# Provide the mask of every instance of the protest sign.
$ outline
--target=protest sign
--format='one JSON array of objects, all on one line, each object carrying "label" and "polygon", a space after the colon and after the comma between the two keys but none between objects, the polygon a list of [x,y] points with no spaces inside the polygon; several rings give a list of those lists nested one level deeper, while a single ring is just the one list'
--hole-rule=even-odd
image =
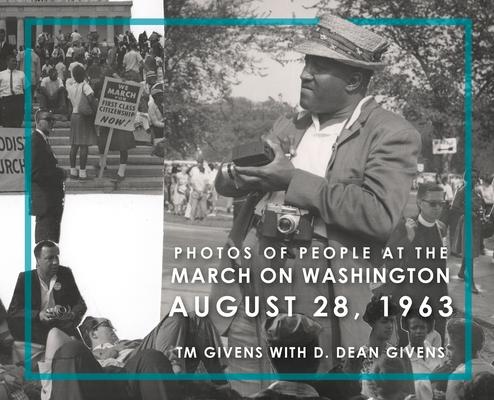
[{"label": "protest sign", "polygon": [[24,130],[21,128],[5,128],[1,130],[0,139],[0,192],[20,192],[24,191],[24,174],[25,168],[24,151],[25,145]]},{"label": "protest sign", "polygon": [[95,120],[95,125],[104,126],[110,128],[105,147],[103,156],[102,167],[99,174],[99,178],[102,178],[107,156],[114,131],[114,129],[129,131],[134,131],[135,128],[134,123],[142,90],[143,88],[141,84],[131,81],[125,81],[106,77],[104,83]]},{"label": "protest sign", "polygon": [[134,120],[142,91],[142,87],[139,83],[106,77],[104,83],[101,96],[99,102],[95,122],[96,125],[130,131],[134,131]]}]

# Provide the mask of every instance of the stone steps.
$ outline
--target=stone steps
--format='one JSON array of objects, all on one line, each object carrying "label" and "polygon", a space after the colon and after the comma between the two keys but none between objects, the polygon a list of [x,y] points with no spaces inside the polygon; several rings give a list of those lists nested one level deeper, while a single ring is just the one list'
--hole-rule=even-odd
[{"label": "stone steps", "polygon": [[[163,159],[151,155],[152,146],[143,144],[129,150],[129,157],[126,170],[126,178],[120,182],[116,182],[111,179],[116,175],[119,164],[119,151],[110,151],[107,157],[107,169],[101,179],[97,177],[99,161],[99,152],[97,146],[90,146],[87,167],[87,171],[89,179],[84,181],[67,179],[65,186],[68,193],[90,193],[94,192],[113,193],[163,193]],[[70,169],[69,155],[70,151],[70,122],[57,122],[50,136],[49,141],[61,168]]]},{"label": "stone steps", "polygon": [[[143,178],[154,177],[162,179],[163,173],[163,168],[158,166],[136,165],[127,164],[126,172],[126,176],[131,177],[138,177]],[[113,165],[107,165],[107,169],[105,171],[103,176],[109,178],[113,177],[117,173],[118,167],[118,163]],[[89,176],[96,177],[98,172],[97,163],[93,163],[87,165],[86,169],[89,175]],[[59,166],[68,170],[69,166],[64,166],[59,164]]]},{"label": "stone steps", "polygon": [[[59,136],[55,136],[51,135],[49,139],[49,141],[52,147],[57,146],[70,145],[70,137],[67,135]],[[150,143],[140,142],[136,142],[136,148],[146,148],[151,149],[152,147]]]},{"label": "stone steps", "polygon": [[[134,155],[129,152],[128,165],[133,165],[137,166],[146,165],[158,166],[160,169],[163,165],[163,160],[157,157],[149,155]],[[62,155],[54,151],[55,154],[60,166],[69,166],[69,155],[65,148]],[[109,153],[107,156],[107,165],[119,165],[119,153]],[[97,150],[89,154],[88,159],[88,165],[97,165],[99,161],[99,156]]]},{"label": "stone steps", "polygon": [[111,193],[136,193],[163,194],[163,179],[159,177],[133,177],[128,173],[126,177],[122,182],[115,182],[108,178],[95,178],[84,181],[68,179],[65,183],[66,191],[68,193],[92,193],[96,192]]},{"label": "stone steps", "polygon": [[[152,146],[136,146],[138,147],[129,150],[129,156],[146,157],[150,155],[152,150]],[[50,138],[50,142],[53,152],[59,156],[68,155],[70,151],[70,144],[56,145]],[[94,155],[99,156],[99,151],[97,146],[89,146],[89,155]],[[162,164],[163,160],[158,157],[152,156],[151,160],[147,163],[152,163],[153,161],[157,164]],[[120,155],[118,151],[111,151],[108,153],[108,157],[116,155],[116,156]]]}]

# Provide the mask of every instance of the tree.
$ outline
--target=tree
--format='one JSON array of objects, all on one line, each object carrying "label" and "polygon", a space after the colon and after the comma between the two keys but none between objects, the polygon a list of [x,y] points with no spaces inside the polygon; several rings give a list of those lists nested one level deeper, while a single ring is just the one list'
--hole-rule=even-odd
[{"label": "tree", "polygon": [[[236,82],[238,71],[255,72],[254,59],[249,52],[253,47],[253,41],[249,30],[237,27],[211,26],[171,26],[165,25],[165,133],[169,146],[184,155],[194,153],[203,140],[203,125],[208,118],[201,104],[215,102],[230,95],[231,86]],[[199,2],[191,0],[176,0],[165,2],[165,18],[233,18],[239,15],[250,15],[251,2],[236,0]]]},{"label": "tree", "polygon": [[[386,36],[400,48],[393,50],[389,60],[395,71],[400,70],[401,74],[387,75],[378,81],[382,90],[402,101],[403,114],[408,118],[417,121],[428,122],[432,125],[433,138],[456,136],[460,141],[459,153],[451,160],[459,170],[463,170],[464,86],[464,33],[462,27],[401,27],[383,26],[376,29]],[[492,126],[494,112],[492,106],[494,78],[494,41],[492,41],[494,20],[494,3],[484,0],[340,0],[337,5],[331,0],[321,0],[314,5],[321,11],[335,12],[345,17],[390,18],[471,18],[474,24],[473,39],[473,79],[474,101],[474,142],[478,144],[474,149],[474,154],[480,156],[486,151],[485,143],[494,141]],[[484,162],[480,169],[490,168]],[[489,158],[482,156],[478,160]]]},{"label": "tree", "polygon": [[226,98],[225,100],[211,104],[207,104],[202,107],[202,114],[206,116],[202,126],[204,131],[202,149],[206,159],[215,161],[219,161],[223,160],[230,155],[230,151],[233,146],[257,140],[263,135],[267,134],[275,121],[280,115],[290,114],[294,110],[287,104],[276,100],[272,98],[263,102],[254,102],[244,98]]}]

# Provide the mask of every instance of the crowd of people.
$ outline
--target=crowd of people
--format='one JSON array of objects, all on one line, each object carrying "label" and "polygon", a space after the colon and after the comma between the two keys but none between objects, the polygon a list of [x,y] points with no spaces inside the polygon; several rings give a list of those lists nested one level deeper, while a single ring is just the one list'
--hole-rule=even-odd
[{"label": "crowd of people", "polygon": [[[44,373],[130,373],[175,374],[205,372],[212,374],[227,372],[231,359],[218,351],[223,345],[217,329],[208,317],[199,317],[192,313],[167,315],[142,339],[127,340],[117,337],[115,326],[119,323],[104,317],[85,316],[87,307],[71,270],[59,264],[60,247],[52,241],[43,240],[34,247],[36,269],[20,273],[8,310],[0,303],[0,400],[63,400],[69,397],[76,400],[139,400],[216,400],[220,399],[311,400],[489,400],[494,392],[494,366],[482,353],[486,339],[484,328],[472,321],[471,359],[466,351],[466,320],[460,317],[448,317],[440,324],[435,314],[424,316],[423,311],[412,307],[406,313],[390,296],[386,307],[380,294],[373,297],[366,307],[363,319],[370,329],[369,337],[356,356],[344,356],[330,371],[320,371],[321,356],[317,355],[320,348],[322,327],[317,320],[299,313],[290,314],[282,313],[265,319],[262,326],[265,343],[261,351],[269,357],[272,373],[292,374],[325,372],[336,374],[421,374],[438,373],[441,378],[391,380],[367,377],[361,381],[341,380],[275,380],[266,388],[249,396],[238,393],[226,379],[201,382],[185,382],[178,379],[133,381],[129,380],[45,380],[41,382],[30,382],[23,379],[24,342],[26,305],[24,292],[28,273],[32,283],[31,325],[32,369]],[[447,379],[450,374],[465,374],[467,360],[472,365],[473,380]],[[14,352],[22,355],[13,360]],[[195,349],[187,355],[185,349]]]},{"label": "crowd of people", "polygon": [[[33,49],[16,48],[5,42],[5,30],[0,30],[0,126],[11,127],[21,127],[24,120],[24,97],[26,90],[30,91],[35,109],[52,112],[55,120],[64,121],[70,120],[71,131],[70,138],[70,179],[88,180],[87,170],[88,146],[97,145],[101,156],[96,169],[106,168],[103,156],[109,128],[95,126],[94,120],[105,77],[110,77],[140,83],[144,89],[134,123],[135,130],[143,131],[149,144],[154,145],[161,141],[164,135],[163,86],[163,48],[160,35],[154,31],[148,38],[146,32],[140,34],[138,40],[128,31],[114,37],[111,45],[106,39],[100,40],[97,32],[90,32],[86,39],[76,30],[71,33],[63,34],[61,30],[55,35],[44,33],[40,34]],[[129,150],[137,145],[133,132],[117,130],[111,141],[109,151],[119,151],[120,159],[119,170],[113,178],[118,181],[124,180]],[[26,51],[31,53],[31,87],[27,88],[24,74],[26,55]],[[77,166],[77,155],[80,161]]]},{"label": "crowd of people", "polygon": [[[472,257],[471,266],[475,266],[475,259],[479,256],[487,253],[485,245],[485,240],[489,239],[494,233],[494,176],[481,178],[480,170],[473,169],[472,174]],[[464,232],[465,210],[465,180],[451,182],[444,176],[437,174],[436,179],[436,184],[444,191],[444,198],[439,219],[448,229],[449,246],[451,254],[462,257],[462,263],[458,278],[465,279],[465,269],[466,261],[464,255]],[[472,273],[472,289],[475,294],[481,292],[475,283],[474,277]]]},{"label": "crowd of people", "polygon": [[[217,211],[218,195],[214,187],[215,178],[218,172],[219,163],[206,163],[202,157],[198,157],[195,163],[191,165],[187,163],[165,163],[164,178],[165,211],[178,216],[183,216],[186,220],[195,221],[200,221],[208,216],[212,217],[216,216]],[[227,198],[225,210],[228,213],[232,212],[232,198]]]}]

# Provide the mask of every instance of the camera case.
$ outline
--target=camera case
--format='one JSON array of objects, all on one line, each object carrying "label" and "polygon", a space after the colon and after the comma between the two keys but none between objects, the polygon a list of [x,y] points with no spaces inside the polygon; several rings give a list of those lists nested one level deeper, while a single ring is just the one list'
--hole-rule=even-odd
[{"label": "camera case", "polygon": [[274,158],[274,153],[271,147],[266,142],[262,141],[257,141],[236,146],[232,148],[232,160],[235,165],[240,167],[249,166],[263,166],[269,164]]}]

